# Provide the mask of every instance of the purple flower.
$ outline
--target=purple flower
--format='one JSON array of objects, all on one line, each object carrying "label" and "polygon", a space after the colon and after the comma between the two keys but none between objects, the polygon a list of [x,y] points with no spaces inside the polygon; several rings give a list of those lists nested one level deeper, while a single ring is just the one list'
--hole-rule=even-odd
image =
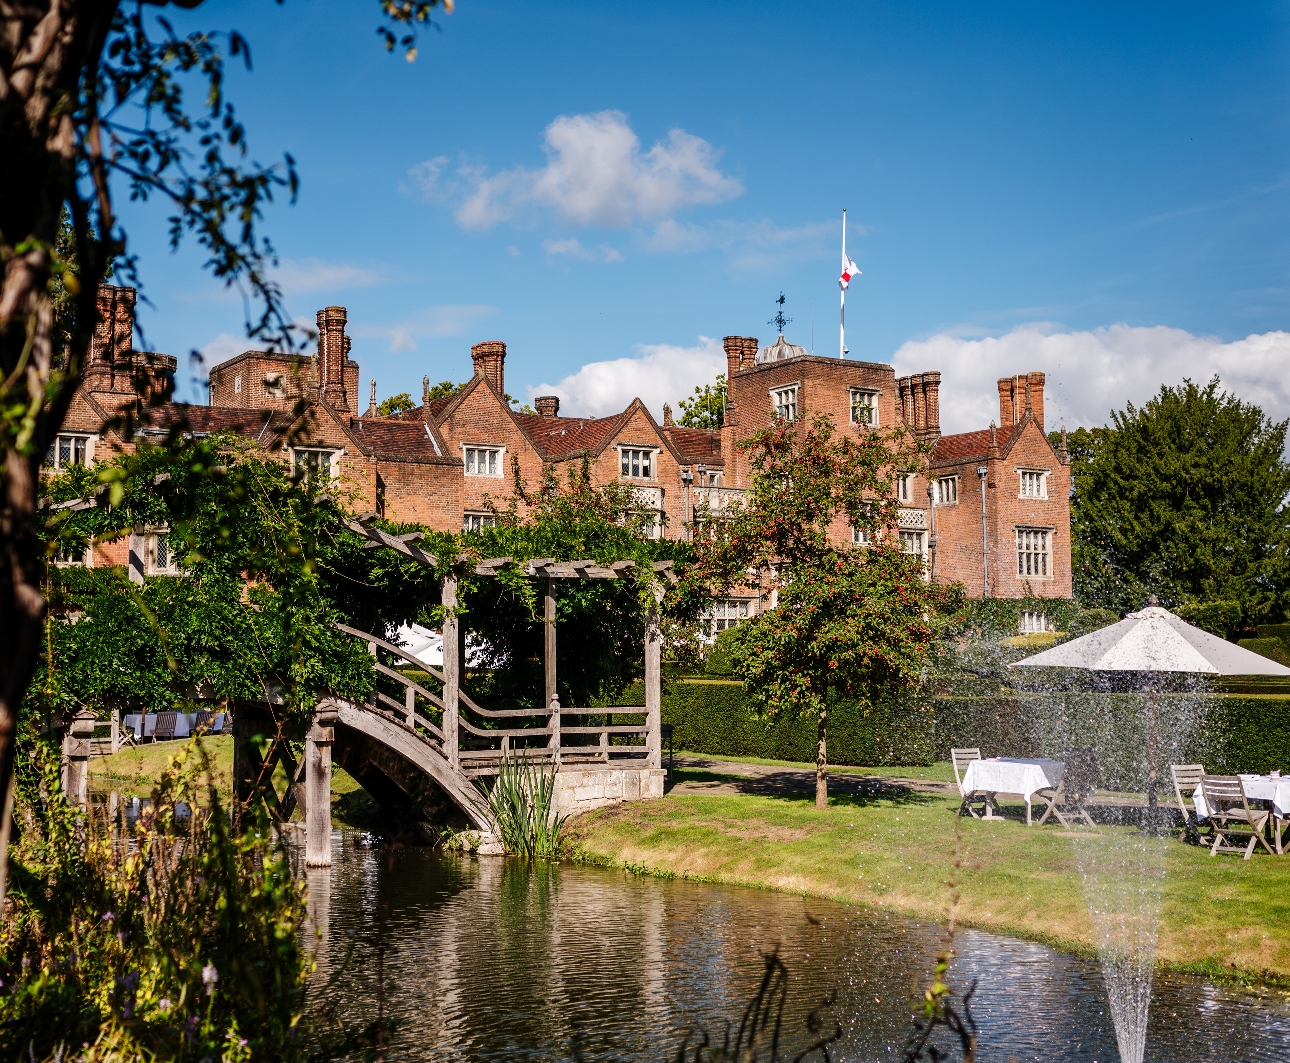
[{"label": "purple flower", "polygon": [[114,913],[111,911],[106,911],[102,917],[102,921],[106,922],[110,922],[114,920]]},{"label": "purple flower", "polygon": [[212,995],[219,978],[219,974],[213,963],[207,963],[202,970],[202,980],[205,985],[208,995]]},{"label": "purple flower", "polygon": [[159,1002],[159,1007],[164,1011],[170,1010],[171,1005],[171,1000],[167,997],[162,997]]}]

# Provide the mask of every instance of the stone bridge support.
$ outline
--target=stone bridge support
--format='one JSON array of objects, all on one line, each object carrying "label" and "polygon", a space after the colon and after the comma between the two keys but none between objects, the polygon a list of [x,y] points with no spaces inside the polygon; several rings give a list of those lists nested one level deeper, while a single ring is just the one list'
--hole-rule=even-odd
[{"label": "stone bridge support", "polygon": [[63,791],[69,803],[85,805],[88,799],[88,769],[91,752],[91,742],[96,723],[93,713],[82,709],[72,719],[63,737],[60,772]]}]

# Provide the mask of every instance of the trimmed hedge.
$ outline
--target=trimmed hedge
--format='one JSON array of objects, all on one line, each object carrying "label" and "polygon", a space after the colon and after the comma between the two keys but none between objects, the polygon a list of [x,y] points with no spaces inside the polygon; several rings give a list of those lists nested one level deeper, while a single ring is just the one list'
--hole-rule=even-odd
[{"label": "trimmed hedge", "polygon": [[[700,753],[805,762],[815,761],[817,735],[815,718],[802,716],[769,718],[757,715],[741,683],[728,681],[672,682],[665,686],[662,698],[662,720],[674,726],[673,747]],[[840,765],[926,765],[934,760],[935,721],[930,699],[912,696],[876,706],[866,715],[854,702],[839,702],[831,708],[828,739],[828,760]],[[644,690],[639,684],[623,693],[619,704],[643,704]]]},{"label": "trimmed hedge", "polygon": [[[940,698],[935,703],[937,757],[946,759],[952,746],[979,746],[985,756],[1060,756],[1065,748],[1089,745],[1099,751],[1099,785],[1112,789],[1140,789],[1145,775],[1145,695],[1094,693],[1022,694]],[[1290,772],[1290,698],[1267,696],[1160,694],[1157,698],[1158,770],[1164,792],[1170,789],[1170,763],[1201,763],[1213,774],[1264,773],[1274,768]]]},{"label": "trimmed hedge", "polygon": [[[866,717],[854,703],[838,703],[831,712],[828,748],[829,762],[841,765],[920,765],[947,758],[952,746],[979,746],[986,756],[1059,756],[1072,745],[1099,749],[1099,786],[1108,789],[1140,789],[1145,772],[1145,696],[1101,693],[1016,693],[930,698],[914,693],[874,708]],[[1290,696],[1195,695],[1171,693],[1156,695],[1159,765],[1162,793],[1170,792],[1170,763],[1203,763],[1211,773],[1290,771]],[[739,682],[710,681],[666,683],[662,700],[663,722],[674,725],[673,748],[719,755],[810,762],[815,758],[816,729],[813,717],[759,717]],[[643,705],[644,687],[637,683],[616,700],[623,705]]]}]

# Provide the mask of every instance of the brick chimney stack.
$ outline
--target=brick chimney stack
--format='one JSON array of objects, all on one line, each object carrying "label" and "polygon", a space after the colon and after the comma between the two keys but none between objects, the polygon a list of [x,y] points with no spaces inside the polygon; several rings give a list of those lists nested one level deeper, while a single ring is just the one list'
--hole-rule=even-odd
[{"label": "brick chimney stack", "polygon": [[1015,424],[1018,418],[1014,401],[1014,378],[1000,378],[997,382],[999,397],[999,424],[1006,428]]},{"label": "brick chimney stack", "polygon": [[501,341],[487,341],[473,345],[471,351],[475,374],[482,377],[490,383],[499,395],[504,395],[504,361],[506,353],[506,344]]},{"label": "brick chimney stack", "polygon": [[928,434],[939,437],[940,433],[939,416],[939,391],[940,375],[939,371],[927,371],[922,374],[922,390],[924,397],[924,409],[925,423],[924,427]]},{"label": "brick chimney stack", "polygon": [[670,405],[665,403],[663,407],[663,427],[673,427],[673,420],[672,411]]},{"label": "brick chimney stack", "polygon": [[344,307],[330,306],[318,311],[316,318],[319,336],[319,369],[318,374],[322,397],[338,410],[349,411],[350,407],[345,381],[345,363],[350,343],[345,333],[348,312]]},{"label": "brick chimney stack", "polygon": [[534,406],[538,415],[547,418],[558,418],[559,412],[560,400],[558,396],[552,395],[535,397],[534,402]]},{"label": "brick chimney stack", "polygon": [[1044,395],[1045,373],[1036,371],[1027,373],[1028,399],[1028,405],[1040,429],[1044,430]]},{"label": "brick chimney stack", "polygon": [[90,345],[84,377],[87,389],[95,391],[134,391],[131,375],[132,366],[133,314],[136,297],[135,288],[100,285],[96,292],[97,319]]}]

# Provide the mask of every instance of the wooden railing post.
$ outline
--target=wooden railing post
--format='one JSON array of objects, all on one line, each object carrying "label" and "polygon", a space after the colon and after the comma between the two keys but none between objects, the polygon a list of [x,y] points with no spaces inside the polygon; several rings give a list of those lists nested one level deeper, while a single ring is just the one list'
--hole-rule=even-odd
[{"label": "wooden railing post", "polygon": [[331,865],[330,837],[331,833],[330,803],[332,756],[336,711],[324,709],[317,713],[305,739],[306,839],[305,863],[307,867],[326,867]]},{"label": "wooden railing post", "polygon": [[647,766],[651,768],[661,768],[661,684],[662,636],[659,606],[661,599],[661,589],[655,589],[656,603],[650,610],[647,618],[645,634],[645,697],[647,740]]},{"label": "wooden railing post", "polygon": [[455,612],[457,604],[457,580],[455,574],[450,572],[443,578],[441,599],[445,613],[442,629],[443,661],[443,719],[444,753],[453,769],[457,770],[460,765],[458,735],[460,677],[460,622]]},{"label": "wooden railing post", "polygon": [[553,762],[558,771],[561,757],[561,707],[557,696],[552,696],[549,700],[549,723],[551,730],[548,746],[552,750]]},{"label": "wooden railing post", "polygon": [[407,720],[407,725],[410,730],[415,730],[415,691],[413,687],[409,685],[405,691],[405,705]]}]

